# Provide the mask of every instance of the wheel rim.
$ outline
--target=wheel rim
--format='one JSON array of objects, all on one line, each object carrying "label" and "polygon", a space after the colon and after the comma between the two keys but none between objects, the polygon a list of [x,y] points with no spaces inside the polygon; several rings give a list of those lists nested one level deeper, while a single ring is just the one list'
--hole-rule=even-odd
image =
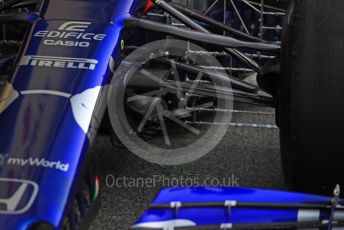
[{"label": "wheel rim", "polygon": [[[190,106],[190,101],[196,87],[202,80],[202,74],[198,74],[187,91],[184,89],[185,81],[182,82],[173,61],[171,65],[174,74],[175,84],[171,88],[171,82],[163,81],[145,70],[141,70],[141,74],[163,86],[158,90],[150,91],[143,94],[126,97],[126,87],[130,81],[131,75],[142,66],[142,62],[136,66],[130,65],[130,70],[128,74],[128,65],[123,68],[119,67],[115,74],[110,87],[109,100],[109,110],[110,120],[115,132],[124,145],[132,152],[138,156],[150,162],[166,165],[176,165],[188,163],[198,159],[212,150],[222,139],[227,132],[229,125],[211,125],[204,131],[193,126],[180,117],[187,113],[186,109]],[[149,56],[149,53],[155,53],[154,58],[148,58],[146,62],[155,58],[162,57],[161,48],[164,47],[168,50],[170,56],[179,56],[186,51],[182,47],[190,46],[190,43],[178,40],[168,40],[168,44],[166,47],[166,41],[158,41],[145,45],[145,49],[135,51],[126,59],[124,63],[137,63],[138,57]],[[154,102],[150,106],[141,120],[133,128],[128,121],[125,107],[125,103],[129,101],[139,100],[141,96],[148,96],[153,98]],[[139,136],[137,131],[141,131],[146,126],[150,116],[154,112],[156,115],[157,124],[160,124],[161,132],[161,137],[164,145],[159,145],[153,140],[150,141],[144,140]],[[187,143],[183,146],[179,146],[175,144],[171,137],[169,126],[171,122],[177,125],[195,137],[191,142]],[[231,113],[215,113],[213,120],[217,123],[229,124],[231,119]],[[217,98],[215,105],[224,110],[228,110],[232,109],[232,96],[229,100],[224,100]],[[169,102],[165,96],[171,94],[180,100],[176,110],[172,111],[167,109]],[[208,57],[198,63],[205,66],[205,61],[212,66],[221,66],[215,58]],[[231,90],[230,83],[217,79],[212,79],[215,84]],[[214,106],[210,101],[196,106],[207,108]],[[192,44],[193,48],[198,50],[202,48]]]}]

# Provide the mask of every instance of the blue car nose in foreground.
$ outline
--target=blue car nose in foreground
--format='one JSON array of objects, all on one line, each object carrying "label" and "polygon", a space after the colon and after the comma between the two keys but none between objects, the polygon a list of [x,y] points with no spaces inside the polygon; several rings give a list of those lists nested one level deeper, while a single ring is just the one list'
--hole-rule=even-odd
[{"label": "blue car nose in foreground", "polygon": [[[106,89],[110,82],[112,75],[109,65],[111,58],[115,66],[119,62],[123,25],[125,19],[131,17],[141,1],[137,0],[82,0],[45,0],[40,2],[36,10],[32,15],[37,15],[32,22],[15,64],[13,73],[9,78],[0,99],[0,230],[83,229],[88,227],[88,223],[83,224],[85,218],[93,208],[98,197],[98,183],[96,177],[88,172],[87,151],[93,141],[105,110],[102,101],[107,96]],[[81,191],[82,187],[87,187],[87,196],[83,196]]]},{"label": "blue car nose in foreground", "polygon": [[192,187],[188,188],[171,188],[163,189],[158,195],[150,207],[131,229],[161,229],[165,230],[178,229],[320,229],[334,229],[338,226],[343,226],[344,214],[343,200],[339,199],[339,187],[337,187],[333,198],[321,196],[287,192],[244,188],[214,187]]}]

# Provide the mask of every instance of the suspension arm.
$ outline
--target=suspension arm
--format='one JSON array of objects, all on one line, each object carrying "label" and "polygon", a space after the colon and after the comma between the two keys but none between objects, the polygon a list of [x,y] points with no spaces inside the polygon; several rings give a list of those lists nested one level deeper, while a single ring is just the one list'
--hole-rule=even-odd
[{"label": "suspension arm", "polygon": [[[263,51],[276,53],[280,52],[280,45],[262,43],[248,42],[242,41],[229,37],[207,33],[178,28],[173,26],[166,25],[148,20],[136,18],[130,18],[125,21],[126,28],[137,28],[146,30],[154,32],[162,33],[170,35],[200,43],[204,43],[223,47],[238,48],[246,48],[259,51]],[[259,69],[258,64],[253,66],[255,70]],[[235,50],[236,56],[242,52],[236,51]],[[241,57],[246,57],[243,53]]]},{"label": "suspension arm", "polygon": [[[209,31],[191,19],[181,12],[179,11],[168,3],[163,0],[152,0],[153,3],[158,6],[166,12],[168,13],[186,25],[190,28],[198,31],[206,33],[211,34]],[[260,68],[259,64],[252,59],[248,57],[244,54],[238,50],[233,48],[225,48],[224,51],[232,55],[242,62],[254,69],[257,73],[260,69]],[[231,47],[225,45],[222,47]]]},{"label": "suspension arm", "polygon": [[225,25],[225,24],[219,22],[209,17],[198,12],[181,6],[176,4],[171,4],[173,7],[190,17],[195,20],[208,24],[208,25],[216,27],[217,29],[225,31],[237,36],[241,38],[249,41],[258,42],[262,42],[262,40],[261,39],[245,33],[240,31],[241,30],[234,29]]},{"label": "suspension arm", "polygon": [[0,15],[0,24],[11,22],[16,22],[14,21],[21,22],[31,23],[32,19],[32,14],[22,13],[7,13],[9,14],[4,14]]},{"label": "suspension arm", "polygon": [[20,2],[20,0],[9,0],[11,1],[4,2],[0,7],[0,11],[6,10],[7,9]]},{"label": "suspension arm", "polygon": [[[240,79],[236,78],[232,76],[222,74],[218,72],[211,71],[207,71],[204,69],[195,65],[182,63],[174,60],[175,61],[173,61],[177,68],[191,74],[197,74],[201,73],[215,79],[215,78],[228,83],[235,89],[243,91],[249,93],[256,93],[260,90],[257,86],[244,81]],[[155,60],[158,62],[171,65],[171,60],[170,60],[166,58],[162,58]]]}]

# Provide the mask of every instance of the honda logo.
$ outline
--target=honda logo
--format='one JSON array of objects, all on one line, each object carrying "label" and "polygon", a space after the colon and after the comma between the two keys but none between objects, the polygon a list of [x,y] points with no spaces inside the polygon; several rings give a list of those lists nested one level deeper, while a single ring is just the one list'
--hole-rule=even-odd
[{"label": "honda logo", "polygon": [[36,198],[39,190],[38,184],[34,182],[26,180],[14,179],[4,178],[0,178],[0,189],[1,187],[0,196],[0,214],[20,214],[24,213],[30,209]]}]

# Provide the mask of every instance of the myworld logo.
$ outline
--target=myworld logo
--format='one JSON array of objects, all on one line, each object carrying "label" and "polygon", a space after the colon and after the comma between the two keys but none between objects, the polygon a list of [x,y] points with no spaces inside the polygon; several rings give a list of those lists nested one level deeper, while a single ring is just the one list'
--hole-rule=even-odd
[{"label": "myworld logo", "polygon": [[51,161],[44,158],[39,158],[31,157],[27,158],[13,157],[8,156],[10,155],[0,154],[0,158],[1,162],[0,167],[5,165],[9,165],[23,167],[29,166],[30,167],[36,167],[49,168],[59,170],[64,172],[68,171],[70,166],[68,163],[64,163],[60,161]]},{"label": "myworld logo", "polygon": [[38,167],[50,168],[60,170],[66,172],[67,172],[69,168],[69,164],[64,164],[60,161],[49,161],[43,158],[33,158],[31,157],[26,159],[20,158],[16,158],[10,157],[9,159],[8,157],[7,164],[10,165],[17,165],[23,167],[25,166]]}]

